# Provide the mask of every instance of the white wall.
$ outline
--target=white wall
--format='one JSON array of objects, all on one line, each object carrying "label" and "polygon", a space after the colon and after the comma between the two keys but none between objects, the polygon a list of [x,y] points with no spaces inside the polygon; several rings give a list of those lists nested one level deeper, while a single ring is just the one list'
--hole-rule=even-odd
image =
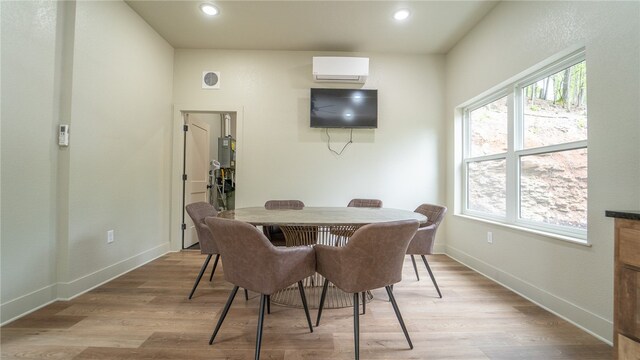
[{"label": "white wall", "polygon": [[[243,118],[239,120],[237,186],[236,207],[261,206],[269,199],[300,199],[308,206],[344,206],[354,197],[381,198],[386,206],[413,210],[419,203],[444,201],[444,179],[440,175],[444,170],[443,104],[444,68],[443,56],[390,55],[376,54],[324,54],[309,52],[181,50],[176,50],[174,80],[174,103],[181,109],[236,106],[243,108]],[[357,84],[344,85],[313,83],[311,73],[311,63],[313,55],[370,56],[370,77],[363,88],[379,89],[379,124],[377,130],[354,130],[353,142],[340,157],[327,150],[327,139],[323,129],[310,129],[309,124],[309,87],[359,87]],[[221,90],[201,90],[200,77],[204,70],[221,71]],[[349,130],[331,130],[332,148],[340,150],[349,137]]]},{"label": "white wall", "polygon": [[[447,183],[452,185],[447,189],[447,201],[450,207],[456,206],[459,168],[459,146],[452,141],[459,138],[455,125],[459,126],[460,119],[455,117],[454,108],[466,101],[552,56],[573,47],[585,46],[588,72],[589,166],[588,236],[591,248],[451,215],[445,225],[447,232],[447,253],[558,313],[608,341],[612,337],[613,220],[604,216],[605,209],[638,209],[640,205],[640,123],[639,119],[640,109],[640,2],[502,2],[446,56],[446,83],[447,97],[446,108],[448,147]],[[494,244],[489,246],[486,241],[486,231],[494,231]]]},{"label": "white wall", "polygon": [[[171,149],[171,107],[173,75],[173,49],[123,2],[82,2],[76,3],[32,2],[2,3],[2,237],[2,323],[10,319],[56,298],[69,298],[166,252],[169,248],[169,229]],[[57,121],[71,123],[70,147],[60,151],[54,144]],[[105,232],[110,229],[115,229],[115,243],[107,245]],[[72,16],[59,16],[58,7]]]},{"label": "white wall", "polygon": [[[173,60],[173,49],[124,2],[78,2],[77,7],[73,75],[72,120],[73,142],[70,161],[70,211],[69,258],[74,260],[70,262],[68,280],[74,281],[84,275],[111,266],[132,256],[139,256],[150,251],[156,254],[168,241],[169,188],[170,130]],[[115,230],[115,243],[106,244],[106,232],[110,229]]]},{"label": "white wall", "polygon": [[[56,67],[57,21],[58,2],[14,2],[2,1],[0,5],[1,17],[1,87],[2,96],[1,117],[1,224],[1,285],[2,321],[7,320],[6,313],[20,312],[23,307],[30,308],[52,299],[55,295],[56,270],[55,233],[56,164],[57,152],[54,139],[57,116],[56,94],[53,90],[58,76]],[[26,294],[32,294],[32,298],[14,302],[10,302]]]}]

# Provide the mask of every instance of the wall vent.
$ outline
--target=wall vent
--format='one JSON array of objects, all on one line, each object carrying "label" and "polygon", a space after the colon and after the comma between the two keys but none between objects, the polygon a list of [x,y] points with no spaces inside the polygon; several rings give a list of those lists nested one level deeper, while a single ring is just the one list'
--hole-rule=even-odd
[{"label": "wall vent", "polygon": [[220,89],[220,72],[216,71],[204,71],[202,74],[202,89]]}]

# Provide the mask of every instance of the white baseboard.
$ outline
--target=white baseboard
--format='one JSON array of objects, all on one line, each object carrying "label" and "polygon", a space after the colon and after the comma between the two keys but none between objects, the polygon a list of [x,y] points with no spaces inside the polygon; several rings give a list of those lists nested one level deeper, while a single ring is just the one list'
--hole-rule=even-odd
[{"label": "white baseboard", "polygon": [[499,269],[485,262],[451,246],[446,246],[445,254],[468,267],[536,304],[580,328],[606,343],[612,346],[613,326],[612,321],[604,318],[568,301],[537,287],[536,286]]},{"label": "white baseboard", "polygon": [[57,284],[53,284],[6,302],[0,305],[0,326],[3,326],[27,314],[37,310],[57,300]]},{"label": "white baseboard", "polygon": [[58,283],[58,298],[62,300],[69,300],[95,288],[143,265],[169,252],[170,244],[167,242],[109,266],[69,282],[63,283]]},{"label": "white baseboard", "polygon": [[0,326],[3,326],[15,320],[39,309],[53,302],[60,300],[69,300],[89,291],[93,289],[164,255],[170,251],[170,243],[167,242],[109,266],[69,282],[59,282],[6,302],[0,305]]}]

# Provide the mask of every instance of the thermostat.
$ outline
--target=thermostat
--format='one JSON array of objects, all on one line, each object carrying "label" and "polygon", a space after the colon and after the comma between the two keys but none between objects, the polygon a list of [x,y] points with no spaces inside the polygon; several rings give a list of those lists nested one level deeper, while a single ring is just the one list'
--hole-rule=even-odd
[{"label": "thermostat", "polygon": [[60,126],[59,124],[58,144],[60,146],[68,146],[69,144],[69,125],[67,124],[61,124]]}]

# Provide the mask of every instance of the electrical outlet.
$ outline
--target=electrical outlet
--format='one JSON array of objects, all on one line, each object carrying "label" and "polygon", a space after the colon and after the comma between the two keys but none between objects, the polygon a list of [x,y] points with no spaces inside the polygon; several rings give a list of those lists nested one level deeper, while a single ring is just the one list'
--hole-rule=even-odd
[{"label": "electrical outlet", "polygon": [[487,232],[487,241],[489,244],[493,244],[493,237],[492,232]]},{"label": "electrical outlet", "polygon": [[113,243],[114,241],[114,230],[108,230],[107,233],[107,243]]}]

